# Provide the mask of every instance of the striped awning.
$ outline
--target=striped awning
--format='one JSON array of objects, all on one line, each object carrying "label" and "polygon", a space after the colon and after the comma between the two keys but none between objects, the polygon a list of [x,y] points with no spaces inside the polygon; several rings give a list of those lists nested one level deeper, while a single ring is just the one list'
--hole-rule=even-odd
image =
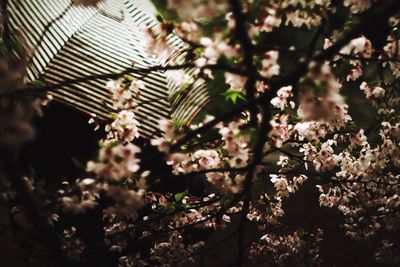
[{"label": "striped awning", "polygon": [[[159,60],[149,55],[144,47],[142,30],[144,26],[156,28],[155,9],[149,0],[108,0],[95,7],[86,8],[73,5],[71,0],[11,0],[9,4],[10,24],[12,30],[21,32],[26,40],[26,48],[31,54],[26,76],[29,81],[41,79],[50,84],[56,84],[68,79],[76,79],[91,75],[120,72],[132,67],[132,62],[139,68],[147,68],[162,64]],[[144,76],[139,74],[131,74],[136,78],[144,80],[145,88],[141,91],[135,112],[141,125],[140,132],[143,137],[149,137],[157,133],[158,121],[162,118],[172,118],[188,124],[208,101],[209,97],[205,85],[201,83],[182,92],[168,73],[163,71],[154,71]],[[108,119],[113,111],[110,95],[105,86],[106,80],[98,79],[62,87],[52,92],[55,100],[90,114],[95,114],[102,119]],[[178,48],[184,48],[178,37],[172,36],[169,41]]]}]

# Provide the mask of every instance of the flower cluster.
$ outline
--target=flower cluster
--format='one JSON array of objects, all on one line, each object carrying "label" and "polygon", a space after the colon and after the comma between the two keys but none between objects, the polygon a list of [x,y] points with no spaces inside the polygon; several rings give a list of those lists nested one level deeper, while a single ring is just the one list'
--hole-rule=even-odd
[{"label": "flower cluster", "polygon": [[[319,256],[318,243],[322,241],[322,237],[323,233],[321,229],[317,229],[316,233],[306,233],[299,231],[294,232],[293,234],[283,235],[267,234],[261,237],[259,241],[252,244],[250,251],[250,256],[253,261],[266,263],[270,265],[279,266],[286,266],[287,264],[296,262],[302,264],[309,262],[316,266],[320,266],[321,262],[318,260]],[[306,241],[303,236],[308,236]],[[296,256],[293,259],[292,256]]]},{"label": "flower cluster", "polygon": [[[263,172],[269,173],[269,180],[263,182],[271,186],[248,203],[249,208],[245,218],[257,223],[259,231],[265,231],[272,226],[281,227],[285,211],[283,200],[296,193],[306,180],[319,175],[325,179],[318,187],[320,191],[320,205],[326,207],[337,207],[345,217],[344,229],[348,235],[356,238],[371,236],[384,226],[387,231],[394,231],[397,218],[398,175],[387,168],[397,168],[398,141],[398,125],[392,126],[396,120],[393,116],[397,107],[396,94],[392,95],[390,104],[386,103],[389,92],[383,85],[375,86],[366,80],[360,82],[368,65],[364,62],[378,54],[365,36],[361,35],[339,49],[330,62],[310,61],[305,75],[294,85],[281,86],[268,103],[273,107],[267,142],[264,146],[264,161],[277,150],[281,153],[278,163],[280,170],[271,173],[268,166],[258,166],[254,172],[252,183],[257,183]],[[204,173],[207,180],[220,193],[241,195],[247,175],[238,170],[247,168],[253,159],[251,143],[252,136],[245,131],[248,121],[241,119],[235,119],[229,122],[221,122],[214,127],[219,137],[208,145],[181,147],[171,153],[169,148],[181,138],[171,122],[163,121],[159,127],[164,133],[163,137],[152,140],[152,144],[167,154],[167,162],[172,168],[174,174]],[[330,1],[309,2],[305,1],[284,1],[280,6],[272,4],[265,7],[264,17],[248,27],[248,36],[252,38],[289,24],[295,27],[316,27],[327,13],[336,11],[330,7]],[[239,46],[227,35],[217,29],[212,36],[191,38],[190,32],[199,32],[200,25],[196,20],[178,24],[177,29],[185,39],[198,42],[200,49],[196,50],[194,58],[196,73],[207,74],[207,78],[214,79],[211,70],[207,70],[207,64],[217,65],[220,60],[237,61],[241,51]],[[342,89],[349,81],[358,82],[367,99],[371,100],[381,115],[392,118],[381,125],[380,142],[373,147],[365,130],[352,128],[352,120]],[[254,243],[250,255],[255,259],[265,255],[270,255],[271,264],[285,264],[291,255],[297,255],[304,244],[304,236],[298,231],[291,235],[282,236],[265,234],[260,243]],[[212,208],[188,209],[175,218],[174,227],[182,227],[193,222],[200,228],[208,228],[214,225]],[[281,74],[280,58],[281,50],[268,49],[258,56],[256,67],[261,67],[259,74],[268,80]],[[231,89],[247,94],[242,88],[249,85],[248,74],[225,71],[225,82]],[[396,58],[397,51],[392,50],[397,41],[392,34],[379,59]],[[370,1],[344,1],[353,13],[363,12],[371,6]],[[238,22],[233,12],[225,15],[228,31],[232,34]],[[343,79],[338,75],[337,68],[345,59],[351,67]],[[321,240],[321,232],[314,234],[313,262],[317,264],[318,244]],[[256,98],[272,89],[267,82],[258,82]],[[324,41],[323,50],[331,47],[337,40],[336,35]],[[396,61],[388,61],[396,77]],[[296,53],[296,48],[290,47],[288,53]],[[367,214],[373,214],[370,221],[365,220]],[[185,6],[180,6],[178,13],[184,10]]]},{"label": "flower cluster", "polygon": [[169,43],[170,32],[168,32],[168,25],[164,24],[160,24],[159,33],[156,33],[156,30],[152,28],[143,28],[144,38],[144,45],[147,50],[151,56],[156,56],[159,61],[163,63],[167,62],[174,53],[177,52],[176,48]]},{"label": "flower cluster", "polygon": [[221,40],[221,37],[217,38],[214,40],[208,37],[203,37],[200,39],[200,43],[204,48],[204,50],[202,54],[202,57],[199,57],[195,62],[198,67],[202,67],[207,64],[213,64],[217,63],[217,60],[223,55],[229,58],[235,56],[237,53],[236,49],[228,44],[225,40]]},{"label": "flower cluster", "polygon": [[[371,42],[365,37],[361,35],[361,37],[354,39],[346,46],[342,48],[340,52],[345,56],[349,55],[350,59],[349,63],[353,67],[350,71],[346,78],[347,81],[353,81],[357,79],[362,76],[363,72],[362,68],[363,64],[358,58],[362,59],[363,58],[371,58],[373,51]],[[325,40],[326,43],[325,48],[329,46],[330,44],[329,40]]]},{"label": "flower cluster", "polygon": [[270,177],[271,177],[271,181],[274,185],[276,191],[277,191],[276,195],[279,197],[289,197],[289,194],[294,193],[298,190],[299,186],[300,186],[307,180],[307,176],[303,174],[293,177],[293,181],[289,181],[285,175],[281,175],[271,174]]},{"label": "flower cluster", "polygon": [[113,146],[108,145],[101,148],[99,154],[98,162],[90,161],[87,166],[88,171],[95,173],[99,177],[103,178],[110,181],[120,181],[129,178],[131,174],[139,170],[139,166],[138,164],[140,160],[136,157],[136,153],[140,152],[140,148],[132,144],[121,144]]},{"label": "flower cluster", "polygon": [[[286,86],[288,87],[283,87],[277,91],[277,97],[276,97],[271,100],[271,104],[275,107],[281,109],[282,111],[287,107],[288,103],[287,99],[293,96],[292,91],[292,86]],[[295,103],[292,101],[291,100],[290,104],[293,109],[294,107]]]},{"label": "flower cluster", "polygon": [[110,124],[106,125],[105,131],[108,132],[107,139],[110,140],[118,140],[128,142],[130,142],[139,137],[139,132],[138,127],[140,124],[135,118],[135,114],[130,110],[123,110],[118,113],[116,119]]},{"label": "flower cluster", "polygon": [[207,0],[195,1],[173,0],[168,0],[168,9],[176,10],[179,15],[182,19],[188,20],[193,19],[198,20],[211,18],[225,11],[228,7],[228,1],[224,0]]},{"label": "flower cluster", "polygon": [[262,68],[261,73],[266,77],[271,77],[279,74],[280,70],[280,67],[278,63],[279,53],[278,51],[270,51],[266,53],[265,52],[262,62]]},{"label": "flower cluster", "polygon": [[[227,166],[232,169],[245,167],[250,157],[250,150],[248,146],[248,136],[240,133],[239,127],[243,125],[244,121],[238,120],[232,122],[226,126],[221,123],[216,126],[221,137],[222,143],[221,149],[225,153],[219,153],[214,150],[208,150],[202,149],[196,150],[192,153],[188,153],[176,152],[169,155],[167,163],[173,167],[174,173],[188,173],[223,168],[221,167]],[[221,190],[236,193],[240,191],[244,177],[242,174],[238,174],[232,179],[228,172],[208,171],[206,175],[208,181]],[[164,132],[164,136],[151,141],[152,145],[156,145],[160,151],[169,152],[170,143],[176,135],[172,123],[164,120],[160,122],[160,127]]]},{"label": "flower cluster", "polygon": [[151,260],[163,266],[172,266],[176,262],[182,263],[183,262],[192,262],[194,261],[190,254],[194,251],[197,250],[205,244],[201,241],[192,245],[184,245],[182,236],[177,231],[173,231],[169,236],[169,241],[165,242],[156,243],[151,252]]},{"label": "flower cluster", "polygon": [[366,10],[371,7],[371,0],[345,0],[344,3],[344,5],[350,7],[351,11],[351,12],[356,13],[362,12]]},{"label": "flower cluster", "polygon": [[[103,217],[104,243],[110,251],[119,255],[119,266],[176,266],[193,263],[195,254],[200,253],[207,240],[198,237],[197,233],[217,231],[232,222],[239,221],[237,233],[242,240],[247,230],[246,220],[253,226],[259,237],[248,253],[251,260],[273,266],[297,265],[319,266],[319,245],[322,240],[322,230],[314,226],[314,219],[308,213],[298,216],[292,205],[307,187],[306,197],[315,194],[315,212],[337,209],[343,217],[341,232],[354,239],[384,238],[381,248],[374,254],[380,262],[398,261],[395,242],[386,237],[399,232],[400,204],[400,99],[398,78],[400,74],[399,55],[398,14],[389,20],[389,29],[381,39],[384,43],[379,49],[365,28],[366,22],[346,35],[347,29],[364,17],[355,15],[373,8],[370,0],[346,0],[340,5],[328,0],[240,1],[208,0],[188,1],[168,0],[165,7],[180,19],[160,16],[160,27],[144,29],[144,45],[161,67],[172,67],[164,75],[178,87],[176,94],[192,90],[200,83],[210,87],[210,94],[227,96],[227,91],[241,96],[241,103],[211,103],[212,118],[206,109],[200,112],[199,124],[191,125],[171,117],[160,120],[158,131],[147,141],[140,139],[140,124],[134,112],[145,84],[138,80],[126,77],[106,83],[115,112],[105,128],[106,136],[101,140],[97,158],[87,163],[87,171],[93,178],[79,179],[58,191],[62,212],[82,215],[89,209],[100,206]],[[349,16],[344,34],[332,31],[331,17],[343,17],[344,13]],[[165,168],[163,173],[145,171],[150,157],[161,161]],[[145,155],[149,144],[159,150],[153,155]],[[163,185],[175,183],[184,188],[174,191]],[[184,52],[172,45],[179,36]],[[241,241],[238,262],[247,251]],[[309,231],[302,230],[305,221],[312,221]],[[307,40],[301,44],[295,44],[300,35]],[[191,183],[202,185],[192,191]],[[379,9],[366,17],[379,15]],[[145,247],[131,249],[137,243]],[[222,106],[229,110],[220,113]],[[291,219],[293,212],[296,217],[293,223]]]}]

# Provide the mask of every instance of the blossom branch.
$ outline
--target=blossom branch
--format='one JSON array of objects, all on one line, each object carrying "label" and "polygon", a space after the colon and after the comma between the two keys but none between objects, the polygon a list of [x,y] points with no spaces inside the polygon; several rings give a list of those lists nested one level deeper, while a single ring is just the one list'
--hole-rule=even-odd
[{"label": "blossom branch", "polygon": [[[246,72],[251,73],[258,73],[258,72],[253,62],[254,52],[253,46],[249,37],[247,27],[247,20],[245,16],[242,11],[242,5],[241,1],[237,0],[231,0],[230,3],[232,10],[233,15],[235,22],[235,36],[241,45],[241,49],[243,54],[243,64],[245,67]],[[255,98],[255,86],[256,78],[254,75],[250,75],[247,80],[245,86],[246,91],[246,95],[249,101],[253,102]],[[254,127],[257,123],[257,106],[250,106],[250,122]]]}]

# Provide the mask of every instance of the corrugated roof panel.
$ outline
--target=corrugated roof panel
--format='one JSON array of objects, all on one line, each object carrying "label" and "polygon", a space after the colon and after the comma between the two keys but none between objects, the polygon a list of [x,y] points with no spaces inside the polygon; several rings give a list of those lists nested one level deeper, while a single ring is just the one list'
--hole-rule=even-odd
[{"label": "corrugated roof panel", "polygon": [[[142,34],[141,29],[145,26],[158,27],[154,15],[155,7],[147,0],[138,1],[128,0],[109,0],[95,8],[84,8],[72,5],[71,0],[11,0],[9,5],[11,26],[14,29],[20,28],[27,41],[27,49],[33,53],[30,62],[27,75],[30,80],[42,78],[49,83],[58,83],[66,79],[77,79],[85,76],[108,73],[116,73],[131,67],[134,60],[136,67],[144,68],[161,64],[158,60],[148,54],[142,41]],[[162,118],[172,117],[188,123],[208,101],[208,94],[203,84],[190,89],[175,100],[171,100],[170,96],[177,92],[180,88],[167,72],[160,71],[147,74],[143,77],[139,74],[131,74],[137,78],[142,78],[146,86],[140,93],[135,112],[140,123],[141,134],[148,137],[158,133],[158,121]],[[108,119],[113,111],[109,93],[105,86],[106,80],[97,80],[63,87],[52,92],[56,100],[87,113],[95,113],[101,118]],[[168,41],[179,49],[184,47],[183,43],[177,36],[170,36]]]}]

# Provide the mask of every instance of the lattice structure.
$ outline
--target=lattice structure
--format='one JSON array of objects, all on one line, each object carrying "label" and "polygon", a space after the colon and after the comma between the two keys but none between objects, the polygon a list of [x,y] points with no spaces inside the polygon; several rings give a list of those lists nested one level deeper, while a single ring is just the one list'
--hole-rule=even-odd
[{"label": "lattice structure", "polygon": [[[10,25],[13,31],[22,33],[26,41],[26,48],[31,55],[26,77],[29,81],[41,79],[50,84],[57,84],[66,79],[76,79],[90,75],[119,72],[131,67],[135,61],[135,67],[146,68],[162,64],[159,60],[149,55],[144,47],[142,30],[144,26],[157,27],[155,16],[155,10],[149,0],[136,1],[132,0],[109,0],[102,3],[97,8],[85,8],[73,5],[71,0],[12,0],[9,5],[10,19]],[[137,78],[143,79],[146,87],[140,93],[140,98],[135,112],[141,124],[141,133],[143,137],[149,137],[157,132],[159,119],[171,117],[185,123],[189,123],[193,118],[210,99],[204,84],[189,88],[177,96],[178,87],[165,71],[153,71],[144,77],[138,74],[131,74]],[[78,109],[89,114],[95,113],[100,119],[107,119],[113,111],[109,93],[105,87],[106,80],[98,79],[62,87],[52,92],[55,100]],[[176,36],[170,36],[171,43],[180,49],[184,46]]]}]

